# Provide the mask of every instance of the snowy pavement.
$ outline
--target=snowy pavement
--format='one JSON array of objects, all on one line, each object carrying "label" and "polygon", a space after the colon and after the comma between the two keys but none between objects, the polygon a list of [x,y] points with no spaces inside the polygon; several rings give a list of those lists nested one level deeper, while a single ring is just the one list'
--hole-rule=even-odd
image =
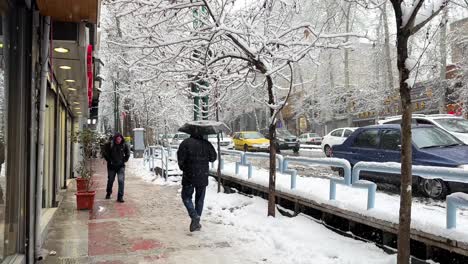
[{"label": "snowy pavement", "polygon": [[[202,217],[202,231],[189,234],[179,229],[175,231],[183,234],[173,234],[178,239],[182,239],[188,235],[192,239],[198,240],[200,244],[223,245],[219,248],[212,248],[212,254],[220,257],[224,261],[211,261],[207,259],[202,263],[312,263],[323,264],[378,263],[388,264],[397,262],[394,255],[389,255],[371,243],[366,243],[342,236],[326,228],[321,224],[304,215],[299,215],[293,218],[285,217],[278,213],[276,218],[266,217],[267,202],[260,198],[234,194],[216,193],[216,182],[211,181],[207,190],[204,213]],[[180,177],[170,177],[167,182],[160,178],[156,178],[143,164],[142,160],[130,160],[128,168],[135,176],[155,185],[159,195],[164,189],[165,200],[171,198],[175,201],[180,200]],[[167,225],[172,226],[167,221],[172,222],[180,215],[169,215],[158,228],[163,228]],[[183,263],[197,263],[197,252],[193,251],[194,258]],[[174,256],[174,260],[182,260],[182,257]],[[180,201],[178,207],[184,207]]]}]

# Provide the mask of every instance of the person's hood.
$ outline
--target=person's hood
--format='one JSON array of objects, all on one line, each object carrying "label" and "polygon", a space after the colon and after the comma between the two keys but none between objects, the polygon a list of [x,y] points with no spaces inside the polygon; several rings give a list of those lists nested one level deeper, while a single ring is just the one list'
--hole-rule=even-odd
[{"label": "person's hood", "polygon": [[192,138],[203,140],[207,140],[208,142],[208,135],[192,134],[189,136]]},{"label": "person's hood", "polygon": [[125,143],[125,139],[122,134],[118,133],[115,133],[114,137],[113,138],[113,143],[115,143],[117,138],[120,137],[121,137],[122,141],[121,143],[123,143],[121,144]]}]

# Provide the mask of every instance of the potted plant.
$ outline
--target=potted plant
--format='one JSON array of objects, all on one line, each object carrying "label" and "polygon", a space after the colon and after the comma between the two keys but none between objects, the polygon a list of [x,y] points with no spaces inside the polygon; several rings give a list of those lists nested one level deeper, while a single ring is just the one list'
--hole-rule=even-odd
[{"label": "potted plant", "polygon": [[92,165],[93,157],[98,147],[98,140],[97,133],[94,131],[89,129],[85,129],[82,131],[77,132],[74,136],[74,142],[81,144],[82,154],[83,159],[77,167],[76,171],[79,176],[77,179],[77,191],[76,195],[77,199],[77,210],[88,209],[93,209],[95,195],[95,191],[91,190],[93,183],[92,176],[93,178],[93,170]]},{"label": "potted plant", "polygon": [[88,169],[84,161],[81,161],[79,165],[75,168],[75,170],[78,176],[76,179],[76,182],[77,192],[85,192],[90,189],[88,185],[89,183],[90,177],[91,177]]}]

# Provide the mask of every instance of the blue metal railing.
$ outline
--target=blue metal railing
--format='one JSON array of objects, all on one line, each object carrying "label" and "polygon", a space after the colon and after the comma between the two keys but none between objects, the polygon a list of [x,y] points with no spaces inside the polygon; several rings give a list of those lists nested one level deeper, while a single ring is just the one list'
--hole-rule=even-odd
[{"label": "blue metal railing", "polygon": [[[367,189],[367,210],[371,209],[375,207],[376,184],[370,181],[360,180],[360,173],[363,171],[398,174],[401,173],[401,163],[393,163],[359,162],[352,167],[347,160],[334,158],[284,157],[281,155],[277,155],[278,169],[280,173],[291,175],[290,189],[296,189],[297,185],[297,170],[287,168],[292,163],[296,163],[315,166],[317,165],[326,166],[330,166],[343,169],[344,174],[342,178],[330,178],[330,187],[329,200],[336,200],[336,185],[341,184],[354,188]],[[455,182],[468,183],[468,171],[460,168],[435,167],[431,166],[413,166],[413,175],[429,179],[438,179]],[[446,200],[447,204],[447,225],[447,229],[456,228],[456,223],[457,209],[461,207],[468,208],[468,194],[462,193],[455,193],[448,196]],[[254,153],[231,150],[221,150],[221,155],[237,156],[235,174],[239,175],[239,166],[244,166],[248,167],[248,179],[252,178],[253,174],[253,167],[248,158],[269,159],[269,153]],[[164,148],[161,146],[153,146],[145,150],[145,162],[151,162],[154,166],[154,159],[158,158],[166,161],[166,168],[165,176],[167,176],[167,158],[173,154],[172,150]],[[221,156],[221,170],[224,170],[224,160]],[[155,155],[157,150],[161,151],[161,155]]]},{"label": "blue metal railing", "polygon": [[176,151],[174,151],[178,149],[170,146],[166,148],[160,145],[155,145],[157,146],[150,146],[145,149],[144,154],[144,165],[149,164],[150,167],[153,171],[155,168],[155,161],[160,159],[161,163],[161,168],[164,179],[167,181],[168,174],[169,168],[169,160],[172,159],[176,159]]},{"label": "blue metal railing", "polygon": [[[468,170],[457,168],[440,167],[430,166],[424,166],[414,165],[412,168],[412,175],[428,179],[440,179],[444,181],[468,183]],[[359,182],[360,175],[361,171],[365,171],[382,173],[401,174],[401,163],[395,163],[359,162],[354,165],[352,175],[352,182]],[[456,228],[456,212],[458,207],[468,207],[468,199],[462,199],[459,197],[467,197],[468,195],[463,193],[455,193],[448,196],[446,200],[447,206],[446,218],[447,222],[447,229]]]}]

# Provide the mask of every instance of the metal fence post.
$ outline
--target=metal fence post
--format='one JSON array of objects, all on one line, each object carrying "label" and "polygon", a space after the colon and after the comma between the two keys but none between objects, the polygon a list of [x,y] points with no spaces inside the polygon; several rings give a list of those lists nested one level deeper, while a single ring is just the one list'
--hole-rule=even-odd
[{"label": "metal fence post", "polygon": [[449,199],[447,199],[447,205],[446,224],[446,228],[448,229],[452,229],[456,228],[456,218],[457,208],[455,204]]}]

